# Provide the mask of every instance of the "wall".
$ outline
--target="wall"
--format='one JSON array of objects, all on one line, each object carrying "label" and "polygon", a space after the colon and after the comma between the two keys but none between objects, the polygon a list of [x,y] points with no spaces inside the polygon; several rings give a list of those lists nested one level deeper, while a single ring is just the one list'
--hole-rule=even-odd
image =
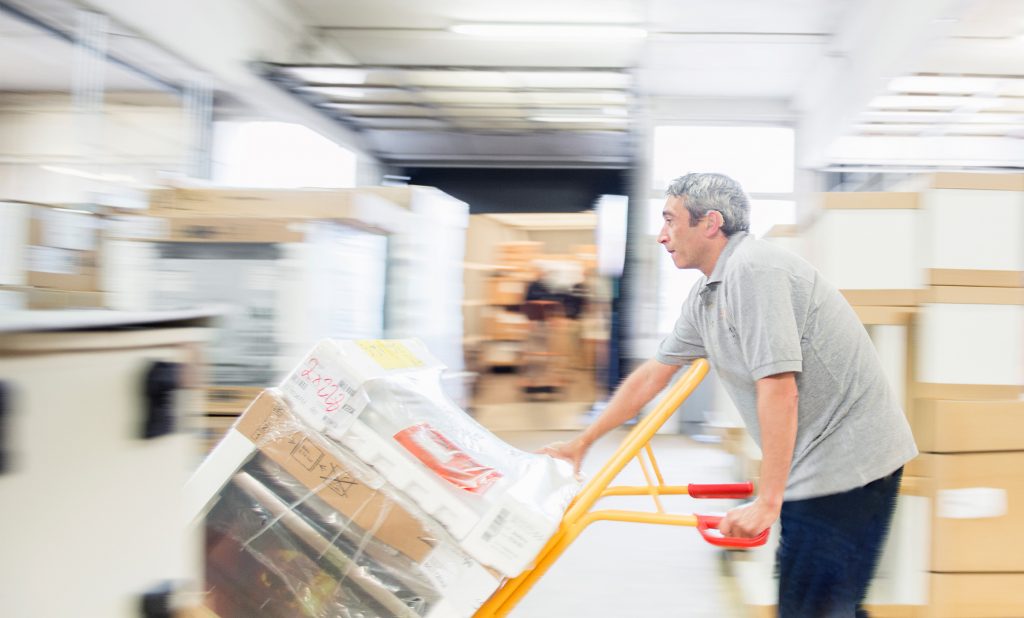
[{"label": "wall", "polygon": [[51,203],[78,203],[89,201],[97,193],[125,193],[127,188],[152,183],[162,178],[182,175],[188,167],[187,119],[176,97],[158,94],[109,94],[100,122],[78,116],[69,96],[65,94],[0,94],[0,198]]}]

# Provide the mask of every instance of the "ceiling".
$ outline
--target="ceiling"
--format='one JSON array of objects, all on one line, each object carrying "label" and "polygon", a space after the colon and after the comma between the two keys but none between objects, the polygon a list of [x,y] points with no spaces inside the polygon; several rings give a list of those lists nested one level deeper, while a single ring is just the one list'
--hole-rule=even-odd
[{"label": "ceiling", "polygon": [[[120,59],[105,76],[107,89],[143,89],[160,83],[181,84],[189,67],[206,75],[221,95],[231,94],[263,113],[305,118],[326,134],[335,129],[381,161],[396,167],[461,166],[624,168],[634,166],[654,123],[795,125],[804,166],[821,169],[870,165],[1024,167],[1024,0],[796,0],[520,0],[511,4],[472,0],[223,0],[214,10],[200,0],[159,3],[119,0],[91,0],[89,6],[110,15],[110,51]],[[0,10],[0,90],[57,90],[68,87],[75,48],[44,30],[9,19]],[[0,7],[48,8],[43,20],[74,33],[74,0],[0,0]],[[482,25],[605,26],[594,38],[577,31],[490,34],[465,30]],[[279,93],[248,87],[254,77]]]}]

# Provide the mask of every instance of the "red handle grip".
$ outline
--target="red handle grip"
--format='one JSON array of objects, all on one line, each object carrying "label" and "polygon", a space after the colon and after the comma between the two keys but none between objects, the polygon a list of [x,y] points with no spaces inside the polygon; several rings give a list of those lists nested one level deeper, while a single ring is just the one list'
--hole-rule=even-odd
[{"label": "red handle grip", "polygon": [[749,538],[731,537],[724,536],[717,530],[722,518],[721,516],[704,515],[694,514],[698,522],[697,529],[707,542],[713,545],[724,547],[743,548],[748,548],[760,546],[765,544],[769,535],[770,529],[766,529],[757,536]]},{"label": "red handle grip", "polygon": [[752,481],[743,483],[713,484],[688,484],[688,494],[694,498],[745,498],[749,497],[753,494],[754,488]]}]

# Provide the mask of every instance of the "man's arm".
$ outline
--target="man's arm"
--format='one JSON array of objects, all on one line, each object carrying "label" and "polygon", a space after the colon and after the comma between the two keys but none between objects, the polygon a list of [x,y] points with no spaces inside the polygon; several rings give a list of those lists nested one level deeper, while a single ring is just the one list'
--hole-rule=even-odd
[{"label": "man's arm", "polygon": [[798,391],[794,372],[768,376],[756,382],[757,410],[761,434],[762,458],[758,496],[752,503],[730,510],[718,528],[725,536],[742,537],[753,537],[771,526],[779,517],[792,460],[797,430],[798,408]]},{"label": "man's arm", "polygon": [[571,462],[578,474],[583,458],[592,444],[609,431],[617,427],[637,415],[644,406],[667,385],[679,367],[662,363],[651,358],[635,370],[618,387],[606,408],[597,420],[571,441],[554,443],[544,448],[542,452]]}]

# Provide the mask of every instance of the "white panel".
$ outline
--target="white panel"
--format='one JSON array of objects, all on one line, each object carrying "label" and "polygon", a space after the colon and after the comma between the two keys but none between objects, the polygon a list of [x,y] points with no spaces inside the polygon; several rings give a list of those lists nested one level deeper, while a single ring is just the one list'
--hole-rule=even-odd
[{"label": "white panel", "polygon": [[1021,343],[1024,339],[1024,306],[1006,305],[932,304],[923,306],[919,321],[917,364],[918,381],[930,383],[971,384],[1024,384],[1024,357],[1021,353]]},{"label": "white panel", "polygon": [[941,269],[1024,270],[1024,193],[1011,191],[959,190],[935,190],[927,192],[924,199],[929,233],[929,255],[927,267]]},{"label": "white panel", "polygon": [[888,381],[895,393],[898,402],[902,404],[905,400],[906,386],[907,339],[906,326],[892,325],[873,325],[868,327],[869,333],[881,361],[882,367]]},{"label": "white panel", "polygon": [[[5,506],[0,527],[0,578],[17,584],[4,588],[4,614],[12,616],[102,616],[112,618],[137,616],[141,593],[166,580],[197,582],[199,536],[182,525],[180,492],[194,458],[192,437],[182,432],[145,441],[139,437],[145,403],[140,394],[145,369],[156,359],[186,362],[184,347],[147,348],[19,355],[0,358],[0,373],[15,395],[6,446],[14,457],[14,470],[0,477],[0,495]],[[127,342],[124,333],[109,333],[111,348]],[[44,573],[46,577],[25,577],[25,573]],[[54,582],[58,582],[62,592],[54,594]]]},{"label": "white panel", "polygon": [[26,273],[25,269],[26,257],[25,252],[28,240],[29,207],[23,204],[5,203],[0,203],[0,285],[20,286],[25,284]]},{"label": "white panel", "polygon": [[825,278],[839,289],[910,289],[923,287],[923,273],[920,267],[916,239],[919,219],[917,210],[866,209],[862,210],[829,210],[824,212],[812,231],[815,250],[814,261]]},{"label": "white panel", "polygon": [[869,588],[866,600],[867,604],[886,605],[927,605],[929,578],[928,570],[930,543],[930,499],[918,496],[900,495],[898,500],[889,536],[883,550],[875,576]]}]

